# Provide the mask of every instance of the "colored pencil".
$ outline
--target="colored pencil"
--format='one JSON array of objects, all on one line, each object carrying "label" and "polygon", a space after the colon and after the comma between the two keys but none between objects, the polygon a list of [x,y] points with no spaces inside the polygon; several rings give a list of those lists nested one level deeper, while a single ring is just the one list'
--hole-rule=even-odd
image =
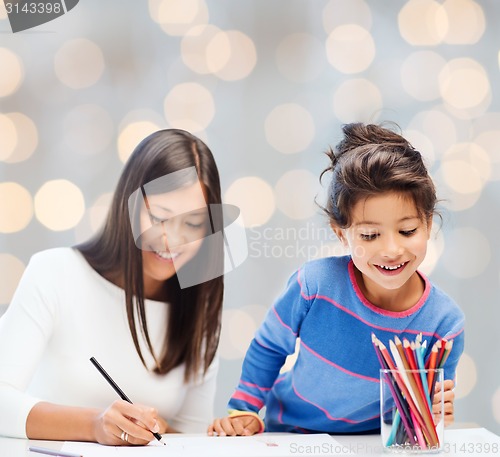
[{"label": "colored pencil", "polygon": [[[421,449],[439,449],[440,442],[434,422],[432,411],[432,402],[436,381],[436,369],[443,367],[451,351],[453,344],[453,340],[439,339],[435,341],[425,363],[424,358],[429,340],[422,341],[422,332],[417,335],[414,342],[410,342],[407,338],[400,339],[397,335],[388,342],[389,350],[372,332],[372,343],[381,367],[390,371],[384,373],[384,381],[387,385],[394,401],[395,406],[390,433],[385,446],[416,446]],[[386,413],[382,411],[384,418]]]}]

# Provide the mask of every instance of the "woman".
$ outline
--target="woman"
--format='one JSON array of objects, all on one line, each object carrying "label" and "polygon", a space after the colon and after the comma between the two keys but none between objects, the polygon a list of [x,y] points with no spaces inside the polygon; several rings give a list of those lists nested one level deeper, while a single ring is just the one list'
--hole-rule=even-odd
[{"label": "woman", "polygon": [[[221,198],[218,171],[212,154],[203,142],[184,130],[161,130],[145,138],[137,147],[126,164],[118,183],[107,219],[101,232],[89,241],[73,248],[49,249],[32,257],[7,311],[0,321],[0,435],[37,439],[93,441],[110,445],[145,444],[154,439],[152,433],[203,431],[211,420],[217,368],[216,350],[219,338],[223,291],[222,246],[213,235],[220,220],[212,208],[220,208]],[[94,356],[135,403],[118,400],[116,394],[88,360]],[[207,263],[214,268],[207,273]]]}]

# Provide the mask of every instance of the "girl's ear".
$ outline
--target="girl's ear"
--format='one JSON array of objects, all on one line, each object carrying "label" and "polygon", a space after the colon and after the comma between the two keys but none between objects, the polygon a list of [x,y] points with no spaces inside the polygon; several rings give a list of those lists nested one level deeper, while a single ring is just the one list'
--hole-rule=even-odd
[{"label": "girl's ear", "polygon": [[344,229],[342,229],[337,226],[332,222],[331,221],[330,225],[332,229],[342,244],[346,247],[348,247],[348,243],[346,238]]}]

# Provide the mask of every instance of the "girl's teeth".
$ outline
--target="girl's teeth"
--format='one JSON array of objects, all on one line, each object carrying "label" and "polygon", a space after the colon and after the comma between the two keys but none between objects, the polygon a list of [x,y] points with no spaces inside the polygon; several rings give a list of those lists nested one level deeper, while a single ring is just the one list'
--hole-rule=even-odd
[{"label": "girl's teeth", "polygon": [[380,265],[381,268],[388,270],[395,270],[399,268],[404,265],[404,264],[405,263],[394,266],[390,267],[388,266]]},{"label": "girl's teeth", "polygon": [[155,251],[155,253],[159,256],[164,259],[174,259],[180,254],[176,253],[169,253],[165,252]]}]

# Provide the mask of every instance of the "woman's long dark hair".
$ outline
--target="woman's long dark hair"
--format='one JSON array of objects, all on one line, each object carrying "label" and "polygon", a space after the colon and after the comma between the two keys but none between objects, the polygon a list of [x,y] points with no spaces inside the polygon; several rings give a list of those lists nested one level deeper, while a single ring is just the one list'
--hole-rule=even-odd
[{"label": "woman's long dark hair", "polygon": [[[143,334],[148,348],[156,362],[155,373],[164,374],[185,362],[185,380],[193,379],[200,371],[206,372],[214,357],[219,342],[223,293],[223,275],[197,285],[181,289],[176,275],[165,282],[164,290],[169,306],[164,344],[160,354],[155,354],[150,339],[145,315],[142,253],[134,243],[129,215],[128,199],[132,193],[150,181],[189,167],[195,167],[204,191],[207,205],[221,205],[220,181],[217,168],[211,152],[203,142],[186,131],[174,129],[157,131],[147,137],[136,147],[125,166],[116,188],[109,212],[102,231],[88,241],[76,247],[99,274],[124,288],[129,327],[137,352],[144,365],[146,364],[139,345],[139,333]],[[214,254],[218,260],[224,257],[218,252]]]}]

